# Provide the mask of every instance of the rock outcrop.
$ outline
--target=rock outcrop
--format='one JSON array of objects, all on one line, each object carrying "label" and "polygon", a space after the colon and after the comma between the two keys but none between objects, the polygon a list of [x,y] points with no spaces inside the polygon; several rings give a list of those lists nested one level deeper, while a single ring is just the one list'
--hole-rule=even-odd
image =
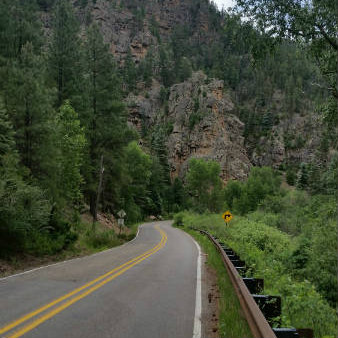
[{"label": "rock outcrop", "polygon": [[209,80],[202,72],[197,72],[193,74],[192,78],[182,83],[174,85],[170,90],[168,119],[173,123],[173,131],[169,136],[167,145],[172,178],[178,176],[182,178],[187,170],[189,161],[192,157],[199,158],[203,158],[207,160],[214,160],[220,163],[221,167],[221,176],[224,181],[231,179],[246,179],[251,166],[245,150],[243,133],[244,125],[236,116],[231,113],[234,107],[229,95],[224,94],[223,81],[213,79]]},{"label": "rock outcrop", "polygon": [[135,127],[141,134],[144,129],[149,130],[157,124],[163,124],[171,126],[166,143],[172,180],[176,177],[183,178],[188,168],[189,161],[192,157],[218,161],[221,166],[221,176],[224,182],[230,179],[237,179],[241,180],[246,178],[251,166],[245,150],[243,133],[244,125],[233,113],[234,106],[229,95],[224,92],[223,80],[209,79],[201,72],[196,72],[185,82],[173,85],[170,89],[168,104],[168,110],[166,114],[160,114],[161,110],[160,91],[161,87],[159,83],[154,82],[151,90],[145,95],[129,95],[127,99],[129,111],[129,123]]},{"label": "rock outcrop", "polygon": [[[111,1],[103,0],[89,1],[85,8],[82,8],[77,1],[73,0],[77,15],[83,26],[86,24],[89,15],[98,23],[105,42],[109,45],[112,53],[118,62],[123,62],[129,50],[135,62],[138,63],[143,59],[150,47],[156,49],[159,45],[159,39],[164,42],[169,40],[174,29],[179,26],[185,26],[194,27],[191,39],[201,42],[207,40],[211,41],[217,39],[213,29],[210,29],[210,13],[209,8],[210,4],[206,1],[201,1],[197,3],[193,0],[117,0]],[[43,22],[48,26],[46,17]]]},{"label": "rock outcrop", "polygon": [[261,136],[256,142],[255,147],[249,156],[252,163],[256,166],[270,166],[277,169],[283,164],[298,165],[303,162],[306,163],[316,162],[316,155],[321,143],[321,134],[323,129],[322,120],[319,114],[315,112],[309,113],[310,112],[296,113],[288,116],[284,116],[279,119],[279,123],[273,126],[266,136]]}]

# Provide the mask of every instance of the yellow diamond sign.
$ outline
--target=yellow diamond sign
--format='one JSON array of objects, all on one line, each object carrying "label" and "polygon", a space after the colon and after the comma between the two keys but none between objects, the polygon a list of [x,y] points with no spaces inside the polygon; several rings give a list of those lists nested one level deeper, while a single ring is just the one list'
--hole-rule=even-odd
[{"label": "yellow diamond sign", "polygon": [[233,217],[230,211],[225,211],[227,212],[223,213],[222,217],[226,223],[229,223],[232,219]]}]

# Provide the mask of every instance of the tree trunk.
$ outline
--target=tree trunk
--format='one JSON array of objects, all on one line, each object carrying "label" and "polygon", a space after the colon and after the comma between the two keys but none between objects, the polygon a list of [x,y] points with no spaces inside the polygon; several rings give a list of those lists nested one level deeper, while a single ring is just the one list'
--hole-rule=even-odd
[{"label": "tree trunk", "polygon": [[92,215],[93,215],[93,225],[97,220],[97,214],[99,202],[100,197],[102,189],[103,171],[104,173],[103,160],[103,155],[101,155],[100,170],[99,183],[97,192],[96,196],[95,207],[94,207]]}]

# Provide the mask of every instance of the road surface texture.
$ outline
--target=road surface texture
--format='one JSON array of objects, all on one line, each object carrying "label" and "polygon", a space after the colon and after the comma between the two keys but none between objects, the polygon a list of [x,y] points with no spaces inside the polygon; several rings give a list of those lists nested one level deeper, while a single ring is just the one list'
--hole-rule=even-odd
[{"label": "road surface texture", "polygon": [[196,297],[198,249],[193,240],[182,231],[171,227],[171,222],[148,223],[141,226],[138,237],[130,243],[93,255],[53,265],[22,274],[0,279],[0,337],[69,338],[103,338],[108,337],[129,338],[193,338]]}]

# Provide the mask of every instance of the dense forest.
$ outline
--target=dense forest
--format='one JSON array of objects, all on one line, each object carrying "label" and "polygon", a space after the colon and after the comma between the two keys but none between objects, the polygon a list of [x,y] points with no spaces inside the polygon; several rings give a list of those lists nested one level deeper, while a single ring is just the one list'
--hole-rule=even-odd
[{"label": "dense forest", "polygon": [[[91,15],[97,1],[43,0],[2,0],[0,7],[0,257],[8,258],[16,254],[27,253],[34,255],[53,254],[73,245],[78,236],[77,230],[83,213],[89,210],[95,225],[98,211],[114,215],[121,209],[127,210],[127,224],[132,224],[151,215],[167,216],[184,209],[219,212],[226,205],[240,215],[254,210],[271,195],[269,208],[276,208],[288,198],[275,185],[280,178],[291,189],[295,189],[311,197],[319,195],[333,203],[337,193],[337,104],[336,63],[337,55],[335,2],[331,0],[302,2],[297,0],[288,2],[240,0],[233,12],[219,11],[215,5],[206,0],[189,1],[189,24],[178,24],[163,35],[160,20],[148,15],[148,4],[143,1],[112,1],[111,5],[118,13],[127,9],[134,17],[134,36],[146,21],[155,43],[140,60],[135,60],[131,46],[122,59],[116,57],[105,40],[102,25]],[[203,71],[207,77],[221,79],[235,106],[234,112],[244,124],[245,146],[252,160],[265,150],[258,140],[264,138],[266,148],[273,137],[276,125],[281,125],[297,114],[306,120],[312,121],[316,127],[316,135],[295,135],[292,131],[283,133],[286,151],[292,154],[300,149],[311,154],[311,160],[304,162],[290,155],[276,167],[278,179],[268,170],[264,179],[255,177],[255,170],[246,183],[221,180],[218,162],[193,159],[189,162],[189,170],[184,177],[172,176],[168,156],[167,139],[173,128],[168,115],[168,103],[172,86],[187,81],[195,71]],[[129,122],[128,94],[149,91],[155,82],[160,86],[161,106],[155,124],[137,130]],[[189,121],[191,130],[205,117],[196,98]],[[204,29],[200,24],[203,14],[209,29]],[[337,301],[331,294],[326,297],[332,305]],[[287,229],[298,234],[299,228]],[[306,235],[300,245],[307,245]],[[316,282],[320,291],[326,287]],[[276,92],[281,96],[276,105]],[[295,265],[302,258],[294,257]],[[314,148],[306,148],[312,141]],[[267,164],[251,162],[258,166]]]}]

